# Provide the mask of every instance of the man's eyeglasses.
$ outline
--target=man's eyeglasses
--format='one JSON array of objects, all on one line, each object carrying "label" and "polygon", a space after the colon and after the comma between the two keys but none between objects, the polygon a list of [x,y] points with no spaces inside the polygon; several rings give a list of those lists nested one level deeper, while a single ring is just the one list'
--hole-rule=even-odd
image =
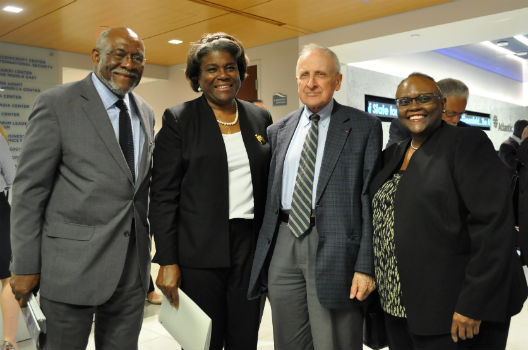
[{"label": "man's eyeglasses", "polygon": [[142,65],[144,64],[146,60],[144,56],[140,54],[132,54],[122,50],[114,50],[106,52],[106,54],[111,56],[114,60],[121,62],[130,58],[130,59],[134,65]]},{"label": "man's eyeglasses", "polygon": [[446,116],[451,118],[452,117],[458,116],[462,117],[465,112],[465,111],[460,112],[454,111],[446,111],[445,114]]},{"label": "man's eyeglasses", "polygon": [[399,107],[405,107],[410,105],[415,101],[417,102],[416,103],[421,105],[426,104],[432,102],[435,98],[440,97],[441,97],[441,95],[430,93],[426,94],[422,94],[417,96],[413,98],[411,97],[407,97],[397,98],[396,101],[396,105]]}]

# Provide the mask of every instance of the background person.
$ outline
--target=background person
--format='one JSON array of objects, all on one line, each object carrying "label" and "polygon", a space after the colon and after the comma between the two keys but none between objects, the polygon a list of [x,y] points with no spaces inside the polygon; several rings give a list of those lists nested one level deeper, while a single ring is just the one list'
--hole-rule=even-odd
[{"label": "background person", "polygon": [[363,318],[359,302],[367,297],[375,288],[373,278],[371,213],[367,185],[375,169],[375,164],[381,149],[381,124],[379,120],[359,110],[339,104],[333,98],[334,91],[339,90],[342,78],[338,57],[330,49],[313,44],[304,47],[297,62],[296,75],[299,98],[305,105],[268,128],[272,154],[264,222],[260,232],[250,281],[249,296],[255,298],[267,293],[271,306],[275,349],[362,349],[362,332]]},{"label": "background person", "polygon": [[376,280],[385,317],[390,349],[505,349],[511,315],[521,310],[527,291],[518,257],[514,248],[513,221],[508,173],[499,161],[488,137],[478,128],[456,128],[441,120],[445,101],[433,78],[420,73],[413,73],[401,82],[396,92],[399,120],[411,134],[411,138],[393,145],[384,151],[382,157],[383,167],[370,184],[370,193],[373,198],[374,254]]},{"label": "background person", "polygon": [[446,122],[452,125],[465,127],[470,126],[460,120],[465,111],[469,94],[469,89],[462,81],[451,78],[447,78],[438,81],[437,84],[445,100],[444,110],[442,112],[442,119]]},{"label": "background person", "polygon": [[528,120],[517,120],[514,124],[513,132],[511,136],[500,145],[499,150],[499,157],[512,173],[512,174],[516,172],[520,161],[519,157],[518,150],[522,141],[523,141],[522,136],[524,130],[528,124]]},{"label": "background person", "polygon": [[247,101],[251,103],[252,103],[258,106],[267,110],[268,109],[267,107],[262,100],[258,99],[254,99]]},{"label": "background person", "polygon": [[34,288],[40,281],[40,304],[46,319],[47,332],[43,344],[44,349],[85,349],[95,316],[95,345],[97,349],[137,349],[150,273],[150,237],[148,229],[147,213],[154,120],[153,109],[132,91],[141,79],[145,60],[144,44],[137,34],[127,28],[113,28],[102,32],[91,55],[94,71],[83,80],[51,89],[39,95],[30,115],[13,190],[12,228],[13,270],[12,286],[19,303],[23,305]]},{"label": "background person", "polygon": [[168,109],[164,113],[162,127],[156,138],[150,208],[150,221],[156,244],[156,254],[153,261],[161,264],[156,284],[174,306],[178,306],[178,286],[212,318],[211,349],[256,349],[262,302],[258,300],[249,301],[246,297],[250,272],[257,236],[263,217],[270,150],[265,131],[272,122],[269,112],[248,102],[237,100],[236,95],[245,77],[248,62],[242,45],[236,38],[224,33],[204,34],[200,41],[193,43],[188,56],[186,74],[193,90],[203,92],[201,97]]},{"label": "background person", "polygon": [[10,228],[10,206],[8,200],[8,191],[12,184],[15,176],[15,166],[9,148],[7,135],[1,124],[0,127],[0,271],[1,289],[0,302],[3,320],[3,332],[4,338],[0,345],[0,350],[9,350],[17,348],[16,343],[16,334],[19,312],[20,312],[18,304],[9,286],[9,279],[11,275],[9,268],[11,257]]}]

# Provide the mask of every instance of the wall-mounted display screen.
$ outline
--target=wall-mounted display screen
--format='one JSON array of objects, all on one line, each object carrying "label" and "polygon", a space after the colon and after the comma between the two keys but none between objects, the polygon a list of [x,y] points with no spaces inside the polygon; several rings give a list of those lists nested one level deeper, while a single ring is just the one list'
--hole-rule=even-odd
[{"label": "wall-mounted display screen", "polygon": [[477,127],[484,130],[490,130],[492,121],[490,114],[477,112],[466,110],[462,116],[461,121],[471,126]]},{"label": "wall-mounted display screen", "polygon": [[[394,98],[389,98],[370,95],[365,95],[365,111],[373,115],[377,116],[380,120],[389,122],[398,117],[398,112]],[[491,119],[490,114],[466,110],[460,120],[471,126],[477,127],[484,130],[490,130],[491,124]]]},{"label": "wall-mounted display screen", "polygon": [[390,121],[394,119],[398,118],[398,113],[395,101],[395,99],[369,95],[365,95],[365,111],[380,118],[380,120],[385,121]]}]

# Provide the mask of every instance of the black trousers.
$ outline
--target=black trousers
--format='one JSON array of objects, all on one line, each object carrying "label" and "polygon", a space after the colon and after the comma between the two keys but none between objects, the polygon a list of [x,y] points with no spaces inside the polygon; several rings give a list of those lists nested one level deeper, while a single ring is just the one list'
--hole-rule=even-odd
[{"label": "black trousers", "polygon": [[230,231],[231,266],[227,268],[221,268],[199,269],[180,266],[182,278],[181,283],[182,290],[201,307],[212,320],[212,329],[210,349],[242,349],[247,350],[256,349],[261,313],[261,305],[260,300],[248,300],[247,295],[250,274],[256,243],[253,226],[253,220],[233,219],[229,223]]},{"label": "black trousers", "polygon": [[10,206],[6,197],[3,191],[0,191],[0,279],[4,279],[10,277],[10,272],[9,268],[11,257],[10,230]]},{"label": "black trousers", "polygon": [[510,319],[503,323],[491,322],[482,321],[479,334],[472,339],[460,340],[456,344],[451,338],[451,334],[427,335],[417,335],[410,332],[406,318],[400,318],[385,314],[385,321],[388,339],[389,350],[427,349],[434,350],[440,349],[467,350],[471,349],[478,350],[484,349],[495,350],[505,349],[509,330]]}]

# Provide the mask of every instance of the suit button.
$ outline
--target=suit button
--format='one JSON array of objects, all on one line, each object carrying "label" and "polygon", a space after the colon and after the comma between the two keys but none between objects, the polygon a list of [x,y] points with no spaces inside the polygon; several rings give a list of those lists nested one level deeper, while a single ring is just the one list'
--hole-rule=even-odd
[{"label": "suit button", "polygon": [[129,237],[130,234],[127,230],[124,234],[125,237]]}]

